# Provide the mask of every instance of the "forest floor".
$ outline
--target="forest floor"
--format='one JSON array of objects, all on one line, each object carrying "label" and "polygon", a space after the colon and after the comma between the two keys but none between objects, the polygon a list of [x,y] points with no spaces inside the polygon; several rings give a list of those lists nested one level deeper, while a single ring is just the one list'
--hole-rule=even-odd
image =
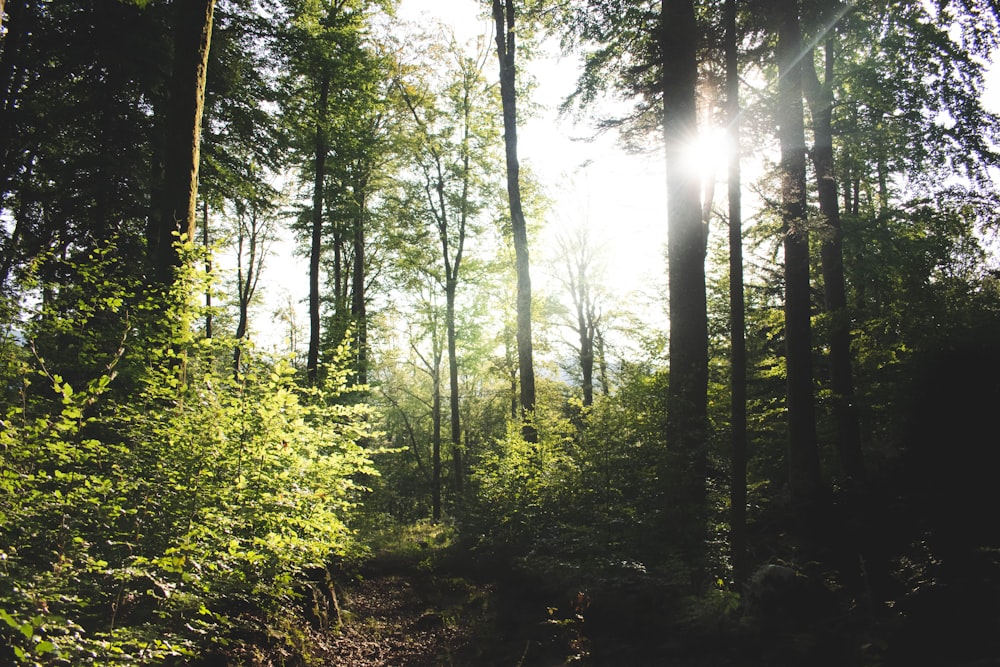
[{"label": "forest floor", "polygon": [[329,667],[357,667],[506,666],[541,667],[569,664],[586,656],[572,621],[558,618],[556,611],[510,579],[472,570],[445,555],[444,549],[423,543],[416,550],[377,552],[351,581],[338,587],[342,626],[329,641],[323,664]]},{"label": "forest floor", "polygon": [[571,577],[536,577],[495,556],[476,556],[449,543],[450,537],[439,527],[424,527],[392,536],[349,576],[342,576],[336,588],[340,611],[340,628],[313,635],[322,645],[317,664],[326,667],[555,667],[561,665],[603,667],[741,667],[785,666],[838,667],[879,664],[859,648],[858,628],[851,628],[837,609],[802,608],[803,614],[775,617],[782,624],[772,627],[747,624],[719,605],[726,598],[706,598],[693,607],[661,605],[666,590],[647,579],[591,589],[585,594],[565,584]]},{"label": "forest floor", "polygon": [[487,556],[488,562],[447,543],[450,539],[437,528],[424,526],[421,532],[395,536],[386,547],[377,548],[352,576],[341,579],[337,586],[341,625],[323,634],[320,664],[326,667],[553,667],[564,665],[615,667],[727,667],[755,665],[738,654],[738,646],[720,634],[721,628],[699,629],[642,609],[643,591],[634,591],[623,605],[608,605],[610,597],[594,592],[599,600],[556,581],[517,571],[502,559]]}]

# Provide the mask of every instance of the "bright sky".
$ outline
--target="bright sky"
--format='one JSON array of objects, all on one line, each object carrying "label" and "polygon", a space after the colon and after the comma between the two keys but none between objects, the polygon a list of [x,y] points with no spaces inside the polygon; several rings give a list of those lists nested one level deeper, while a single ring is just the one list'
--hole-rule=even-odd
[{"label": "bright sky", "polygon": [[[587,127],[574,127],[572,120],[558,118],[557,108],[576,83],[578,65],[573,58],[560,59],[554,47],[549,55],[529,62],[520,59],[518,67],[528,67],[538,82],[531,101],[542,106],[536,118],[520,119],[518,146],[520,163],[534,172],[549,198],[556,202],[546,221],[528,221],[529,226],[540,225],[542,232],[536,247],[532,248],[532,282],[543,290],[555,289],[544,270],[545,253],[560,230],[581,225],[589,226],[591,238],[606,249],[609,282],[622,294],[636,291],[653,296],[664,282],[666,229],[665,169],[661,155],[632,156],[617,146],[615,137],[610,134],[585,142],[590,133]],[[396,16],[402,20],[417,21],[428,18],[453,26],[459,43],[487,34],[492,44],[492,22],[481,17],[488,4],[474,0],[402,0]],[[653,306],[654,312],[642,313],[652,320],[663,319],[662,306]],[[497,78],[495,56],[486,75]]]},{"label": "bright sky", "polygon": [[[560,230],[583,224],[590,228],[590,238],[605,247],[609,283],[626,304],[646,304],[640,313],[649,323],[666,324],[662,304],[651,302],[665,284],[666,203],[664,165],[661,155],[637,156],[626,153],[610,134],[588,142],[581,139],[589,134],[587,127],[574,127],[572,120],[557,118],[556,107],[572,90],[577,74],[577,63],[573,58],[560,59],[553,48],[547,57],[540,57],[531,62],[519,61],[519,66],[530,68],[538,83],[532,101],[542,107],[537,117],[521,121],[518,147],[521,164],[533,170],[554,205],[546,220],[529,220],[527,224],[543,231],[532,251],[532,281],[538,291],[553,293],[558,289],[544,267],[547,252]],[[487,34],[492,41],[492,23],[482,15],[489,8],[485,0],[402,0],[397,13],[398,20],[420,22],[428,19],[451,25],[460,44]],[[272,285],[267,301],[287,302],[286,294],[304,295],[306,274],[296,270],[270,270],[267,282]],[[1000,111],[1000,67],[990,69],[984,94],[989,108]],[[496,77],[496,59],[487,64],[487,76]],[[275,255],[290,255],[290,247],[275,247]],[[281,262],[270,262],[273,268]]]}]

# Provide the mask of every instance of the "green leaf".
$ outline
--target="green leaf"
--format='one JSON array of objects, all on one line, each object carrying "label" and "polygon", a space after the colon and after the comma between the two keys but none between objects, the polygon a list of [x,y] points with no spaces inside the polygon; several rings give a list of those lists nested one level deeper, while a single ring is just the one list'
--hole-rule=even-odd
[{"label": "green leaf", "polygon": [[36,645],[35,650],[36,653],[42,654],[54,652],[56,650],[56,646],[50,641],[46,640],[42,640]]},{"label": "green leaf", "polygon": [[2,609],[0,609],[0,620],[3,620],[9,626],[14,629],[20,629],[20,623],[13,618],[9,613]]}]

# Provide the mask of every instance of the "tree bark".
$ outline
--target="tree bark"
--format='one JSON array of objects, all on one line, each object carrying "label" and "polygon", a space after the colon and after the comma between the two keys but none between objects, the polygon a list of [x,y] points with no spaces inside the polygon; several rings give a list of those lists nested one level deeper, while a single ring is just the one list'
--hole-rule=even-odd
[{"label": "tree bark", "polygon": [[663,0],[661,9],[660,44],[662,56],[663,134],[666,151],[666,170],[668,206],[668,264],[670,332],[667,437],[668,456],[664,479],[668,511],[676,533],[676,545],[690,572],[692,584],[700,586],[704,565],[706,514],[708,337],[705,274],[706,235],[701,212],[701,186],[699,174],[683,163],[684,151],[697,134],[697,24],[692,0]]},{"label": "tree bark", "polygon": [[496,38],[499,66],[505,140],[508,197],[509,201],[517,278],[517,320],[516,337],[518,352],[520,387],[520,406],[525,422],[521,433],[528,442],[537,442],[537,433],[532,423],[536,397],[533,359],[531,325],[531,287],[529,265],[529,253],[525,219],[522,208],[519,180],[519,165],[517,151],[517,121],[515,79],[516,75],[515,58],[516,53],[515,32],[516,18],[514,0],[493,0],[492,12],[496,27]]},{"label": "tree bark", "polygon": [[201,122],[204,104],[207,64],[210,46],[215,0],[176,0],[173,74],[171,78],[164,159],[164,178],[162,209],[152,240],[153,275],[155,283],[165,287],[176,279],[176,272],[181,260],[174,246],[176,231],[185,234],[188,242],[194,239],[196,220],[196,206],[200,152]]},{"label": "tree bark", "polygon": [[365,242],[365,223],[367,183],[362,178],[355,185],[355,193],[356,215],[353,228],[353,255],[351,315],[355,326],[357,370],[357,381],[359,385],[367,385],[368,381],[366,271]]},{"label": "tree bark", "polygon": [[735,584],[738,590],[748,579],[746,509],[748,452],[747,429],[747,371],[745,329],[745,309],[742,237],[739,76],[738,43],[736,28],[737,0],[726,0],[724,8],[724,35],[726,94],[726,115],[729,135],[728,158],[729,271],[730,332],[731,352],[731,403],[730,407],[732,439],[730,494],[731,505],[730,526],[730,547]]},{"label": "tree bark", "polygon": [[785,321],[787,389],[788,459],[789,484],[794,505],[801,510],[806,510],[817,501],[822,486],[818,453],[814,404],[810,308],[809,243],[806,216],[806,156],[802,94],[801,37],[797,0],[782,0],[776,7],[778,38],[778,100],[777,119],[781,158],[781,212],[784,241]]},{"label": "tree bark", "polygon": [[[212,264],[210,250],[209,209],[207,200],[203,201],[202,220],[202,240],[205,253],[205,270],[207,275],[211,275],[212,271]],[[205,338],[213,338],[212,294],[212,288],[210,284],[205,291]]]},{"label": "tree bark", "polygon": [[310,333],[306,367],[308,381],[312,384],[317,383],[318,377],[321,325],[320,320],[320,270],[324,213],[324,195],[326,176],[326,159],[329,148],[326,131],[330,86],[330,73],[324,71],[321,77],[319,95],[316,106],[317,116],[315,138],[314,173],[309,272],[309,305]]},{"label": "tree bark", "polygon": [[442,511],[442,473],[441,450],[441,438],[442,432],[440,367],[441,355],[435,332],[434,364],[432,371],[432,389],[433,393],[432,402],[432,519],[435,523],[441,519]]},{"label": "tree bark", "polygon": [[582,305],[578,305],[578,320],[580,347],[580,359],[582,376],[583,404],[586,408],[593,404],[593,377],[594,355],[594,330],[592,314],[584,312]]},{"label": "tree bark", "polygon": [[833,148],[832,113],[834,99],[832,87],[834,55],[833,37],[828,37],[825,51],[825,81],[821,84],[817,75],[811,52],[806,58],[803,66],[806,96],[812,117],[814,142],[812,155],[817,182],[818,199],[821,216],[826,228],[822,241],[821,250],[825,305],[830,318],[829,355],[834,416],[837,427],[839,458],[844,475],[853,482],[862,482],[866,477],[861,445],[860,425],[855,400],[851,356],[850,317],[847,307],[843,255],[843,230],[841,224]]}]

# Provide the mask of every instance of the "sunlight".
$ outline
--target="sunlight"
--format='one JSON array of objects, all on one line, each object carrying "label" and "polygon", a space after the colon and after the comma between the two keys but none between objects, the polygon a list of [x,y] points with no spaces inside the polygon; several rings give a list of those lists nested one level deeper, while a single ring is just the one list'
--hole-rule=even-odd
[{"label": "sunlight", "polygon": [[703,179],[716,176],[726,170],[728,148],[725,129],[720,127],[713,127],[699,133],[698,137],[688,145],[683,154],[683,161],[687,167],[697,171]]}]

